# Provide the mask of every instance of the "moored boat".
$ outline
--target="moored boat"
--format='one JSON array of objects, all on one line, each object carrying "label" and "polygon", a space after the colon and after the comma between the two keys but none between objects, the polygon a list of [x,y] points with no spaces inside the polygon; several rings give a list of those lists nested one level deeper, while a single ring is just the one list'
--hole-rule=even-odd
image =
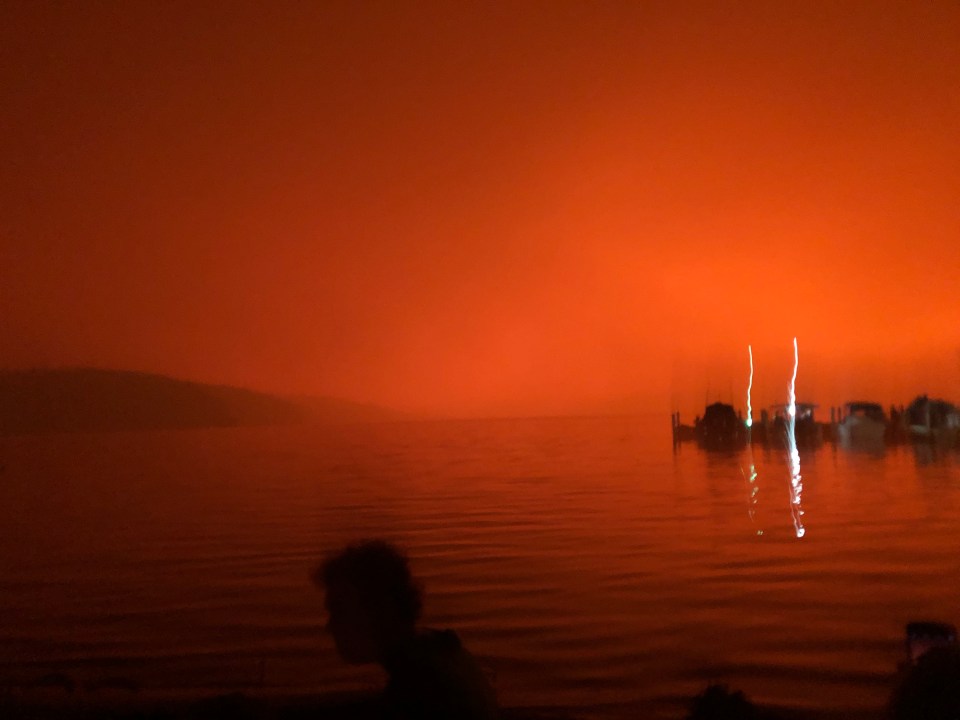
[{"label": "moored boat", "polygon": [[[823,428],[815,419],[816,404],[797,402],[795,406],[794,436],[798,446],[809,448],[819,446],[823,441]],[[773,415],[767,435],[769,441],[787,443],[787,423],[788,405],[776,405],[770,409]]]},{"label": "moored boat", "polygon": [[745,424],[732,405],[719,402],[706,406],[703,418],[698,418],[693,431],[699,445],[707,449],[734,449],[744,446],[747,441],[747,432]]},{"label": "moored boat", "polygon": [[857,444],[878,445],[883,443],[887,429],[887,421],[882,406],[877,403],[861,401],[847,402],[844,406],[844,416],[836,427],[837,436],[840,442],[848,445]]},{"label": "moored boat", "polygon": [[911,439],[946,446],[952,446],[957,443],[960,436],[960,412],[952,403],[939,399],[930,399],[926,394],[918,397],[907,407],[905,414],[905,420]]}]

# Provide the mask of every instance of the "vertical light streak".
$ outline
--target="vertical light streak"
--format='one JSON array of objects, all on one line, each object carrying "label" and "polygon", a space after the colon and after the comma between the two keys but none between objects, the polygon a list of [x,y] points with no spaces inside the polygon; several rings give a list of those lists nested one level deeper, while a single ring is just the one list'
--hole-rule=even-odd
[{"label": "vertical light streak", "polygon": [[[747,443],[749,455],[750,471],[747,477],[748,495],[748,512],[751,522],[755,522],[756,510],[759,490],[758,479],[758,473],[756,469],[752,449],[751,429],[753,424],[751,398],[754,370],[752,351],[752,346],[748,345],[750,371],[747,392],[747,417],[746,421]],[[756,535],[763,535],[763,529],[756,529]]]},{"label": "vertical light streak", "polygon": [[798,346],[796,336],[793,340],[794,354],[794,364],[793,373],[788,388],[787,425],[787,440],[790,470],[790,490],[791,512],[797,538],[804,537],[805,531],[802,520],[803,512],[801,505],[802,485],[802,477],[800,471],[800,458],[796,442],[796,404],[795,385],[798,368]]}]

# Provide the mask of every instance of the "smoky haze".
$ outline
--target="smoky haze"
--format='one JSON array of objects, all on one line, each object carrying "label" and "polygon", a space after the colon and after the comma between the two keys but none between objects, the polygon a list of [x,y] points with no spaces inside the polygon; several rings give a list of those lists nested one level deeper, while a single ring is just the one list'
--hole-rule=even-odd
[{"label": "smoky haze", "polygon": [[798,393],[824,405],[861,397],[901,403],[920,392],[955,396],[960,388],[960,312],[956,301],[960,216],[960,8],[954,3],[828,5],[749,3],[730,6],[552,3],[461,7],[457,4],[88,4],[6,3],[0,11],[2,211],[0,364],[8,368],[81,365],[135,370],[286,394],[332,395],[411,411],[471,415],[681,409],[696,412],[706,399],[739,399],[746,387],[748,342],[755,348],[758,405],[780,401],[789,375],[793,336],[801,347]]}]

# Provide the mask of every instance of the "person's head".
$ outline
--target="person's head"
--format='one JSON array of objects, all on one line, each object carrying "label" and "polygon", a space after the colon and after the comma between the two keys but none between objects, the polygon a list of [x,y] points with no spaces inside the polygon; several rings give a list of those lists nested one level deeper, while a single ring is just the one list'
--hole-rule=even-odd
[{"label": "person's head", "polygon": [[327,558],[314,573],[314,582],[325,591],[325,602],[328,615],[327,627],[342,658],[348,662],[356,664],[382,661],[393,645],[413,633],[421,611],[421,592],[411,575],[407,558],[391,544],[381,540],[369,540],[350,545]]}]

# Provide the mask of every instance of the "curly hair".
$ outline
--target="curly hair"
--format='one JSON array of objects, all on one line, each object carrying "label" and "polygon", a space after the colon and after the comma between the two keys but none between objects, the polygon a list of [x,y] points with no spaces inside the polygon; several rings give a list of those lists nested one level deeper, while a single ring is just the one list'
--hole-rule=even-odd
[{"label": "curly hair", "polygon": [[379,616],[392,616],[399,622],[415,625],[420,618],[422,607],[422,594],[420,586],[412,577],[407,556],[388,541],[374,539],[357,542],[326,558],[313,573],[313,582],[325,590],[343,581],[357,590],[365,607],[373,614]]}]

